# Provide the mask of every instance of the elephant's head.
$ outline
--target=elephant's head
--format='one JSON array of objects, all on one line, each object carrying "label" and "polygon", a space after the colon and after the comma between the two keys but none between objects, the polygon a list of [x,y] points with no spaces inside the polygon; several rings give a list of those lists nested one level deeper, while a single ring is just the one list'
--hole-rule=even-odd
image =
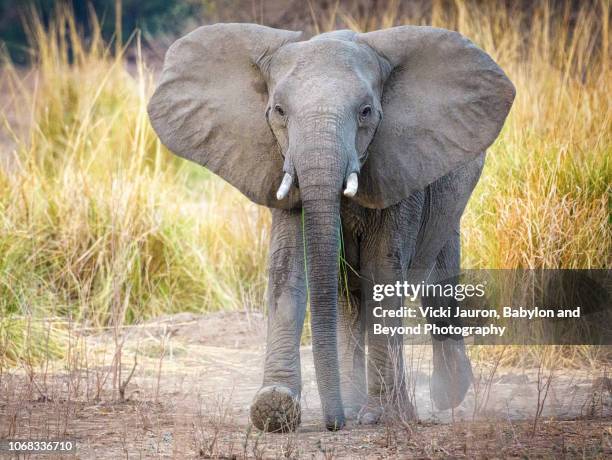
[{"label": "elephant's head", "polygon": [[300,33],[247,24],[219,24],[200,28],[175,42],[167,53],[161,80],[149,106],[150,118],[163,143],[175,153],[209,168],[258,204],[280,208],[303,207],[308,278],[311,298],[313,344],[319,389],[328,426],[341,423],[342,413],[337,373],[336,316],[340,205],[342,194],[369,208],[383,208],[394,204],[486,150],[498,135],[514,98],[514,86],[489,56],[458,33],[429,27],[406,26],[362,34],[345,31],[324,34],[303,42]]}]

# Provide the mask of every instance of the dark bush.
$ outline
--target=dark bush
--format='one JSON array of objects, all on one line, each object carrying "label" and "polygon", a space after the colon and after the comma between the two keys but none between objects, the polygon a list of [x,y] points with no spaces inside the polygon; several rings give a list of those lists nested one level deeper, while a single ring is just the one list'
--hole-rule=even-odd
[{"label": "dark bush", "polygon": [[[115,32],[115,18],[116,0],[0,0],[0,42],[3,42],[13,59],[17,62],[23,63],[27,62],[27,40],[23,24],[24,19],[35,9],[44,21],[48,21],[56,8],[60,5],[68,5],[73,9],[75,18],[86,37],[91,29],[90,19],[92,7],[101,25],[103,34],[106,39],[110,39]],[[161,33],[177,33],[189,17],[197,17],[206,3],[201,0],[121,0],[121,13],[122,36],[124,42],[137,27],[148,34],[153,35]]]}]

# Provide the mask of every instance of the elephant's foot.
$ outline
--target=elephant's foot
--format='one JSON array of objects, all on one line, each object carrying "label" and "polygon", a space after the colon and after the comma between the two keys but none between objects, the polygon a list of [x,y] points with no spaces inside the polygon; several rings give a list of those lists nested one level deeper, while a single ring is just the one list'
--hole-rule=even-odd
[{"label": "elephant's foot", "polygon": [[362,409],[359,414],[358,420],[359,424],[366,425],[373,425],[378,423],[381,419],[384,411],[384,407],[377,401],[372,401],[365,405]]},{"label": "elephant's foot", "polygon": [[360,411],[358,419],[359,423],[363,425],[373,425],[385,420],[395,420],[399,419],[406,421],[415,419],[415,410],[406,393],[401,395],[396,395],[370,396],[366,405]]},{"label": "elephant's foot", "polygon": [[362,409],[362,406],[345,405],[344,407],[344,411],[346,420],[357,420]]},{"label": "elephant's foot", "polygon": [[345,426],[346,420],[344,412],[341,406],[337,413],[333,413],[325,414],[325,425],[328,431],[336,431],[340,430]]},{"label": "elephant's foot", "polygon": [[256,395],[250,407],[250,414],[251,420],[254,426],[263,431],[274,432],[284,432],[293,431],[299,426],[301,419],[301,414],[299,396],[287,387],[279,385],[272,385],[261,388]]},{"label": "elephant's foot", "polygon": [[367,402],[367,397],[366,390],[362,391],[352,388],[348,389],[345,387],[342,388],[342,396],[345,418],[348,420],[358,420],[361,413]]},{"label": "elephant's foot", "polygon": [[431,393],[432,399],[437,409],[442,410],[447,410],[457,407],[463,400],[473,380],[473,376],[470,362],[465,351],[465,347],[462,340],[447,339],[442,341],[434,340],[433,361],[433,371],[431,383]]}]

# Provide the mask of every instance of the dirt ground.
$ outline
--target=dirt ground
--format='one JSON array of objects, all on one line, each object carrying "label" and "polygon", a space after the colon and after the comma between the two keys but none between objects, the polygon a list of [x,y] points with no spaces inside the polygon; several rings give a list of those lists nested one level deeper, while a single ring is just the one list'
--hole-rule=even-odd
[{"label": "dirt ground", "polygon": [[47,362],[36,368],[21,367],[0,371],[0,439],[65,438],[77,441],[76,458],[364,458],[609,458],[612,454],[612,386],[603,369],[555,370],[544,404],[538,404],[538,389],[542,401],[549,373],[538,378],[537,369],[504,369],[484,364],[475,366],[476,384],[462,405],[452,413],[435,411],[429,398],[430,348],[422,346],[409,349],[406,354],[419,422],[408,423],[393,419],[372,428],[349,423],[344,430],[330,434],[322,426],[310,346],[302,349],[304,391],[302,397],[303,423],[296,434],[263,434],[249,426],[248,407],[261,382],[265,321],[260,313],[232,312],[201,316],[182,314],[160,318],[137,327],[93,334],[89,331],[73,331],[74,342],[64,363]]}]

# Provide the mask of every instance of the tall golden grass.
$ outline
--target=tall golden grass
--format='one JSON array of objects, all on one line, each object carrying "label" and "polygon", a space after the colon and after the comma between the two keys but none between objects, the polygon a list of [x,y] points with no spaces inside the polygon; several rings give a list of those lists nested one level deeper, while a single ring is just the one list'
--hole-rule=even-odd
[{"label": "tall golden grass", "polygon": [[[26,133],[13,132],[17,149],[13,166],[0,172],[0,352],[14,357],[28,337],[22,333],[24,317],[36,320],[68,317],[94,327],[131,322],[152,316],[181,311],[208,311],[225,308],[260,308],[263,289],[269,213],[247,202],[235,190],[197,168],[178,160],[163,150],[148,122],[146,105],[154,82],[139,53],[135,67],[127,70],[122,53],[114,56],[96,28],[86,47],[69,10],[61,9],[47,28],[34,14],[28,24],[35,65],[28,75],[4,62],[3,81],[11,108],[22,113],[3,114],[7,129],[9,117],[29,120],[30,126]],[[37,327],[41,341],[46,335]],[[133,45],[139,50],[137,36]]]},{"label": "tall golden grass", "polygon": [[364,31],[406,24],[429,25],[457,30],[468,37],[492,56],[510,77],[517,89],[516,101],[500,137],[490,149],[482,178],[467,208],[462,227],[463,265],[470,268],[609,268],[612,261],[612,234],[609,197],[612,180],[612,110],[611,105],[609,1],[585,2],[579,10],[572,9],[569,0],[556,9],[547,1],[534,2],[533,10],[523,11],[518,7],[504,7],[497,2],[433,1],[431,11],[413,13],[414,17],[400,17],[400,1],[390,0],[383,12],[367,11],[357,18],[337,8],[319,29],[345,24],[353,30]]},{"label": "tall golden grass", "polygon": [[[60,9],[48,27],[33,13],[27,23],[35,65],[25,74],[5,59],[2,72],[3,124],[17,146],[11,167],[0,170],[0,354],[15,360],[26,347],[31,341],[62,333],[59,326],[24,329],[23,325],[48,317],[70,318],[93,327],[124,324],[163,313],[263,307],[269,214],[214,176],[169,154],[159,143],[147,120],[146,104],[153,87],[153,75],[142,58],[137,34],[130,42],[137,53],[136,65],[127,66],[123,48],[117,52],[102,40],[98,27],[87,41],[81,37],[70,10]],[[432,12],[402,17],[398,2],[391,0],[383,11],[367,11],[358,17],[338,6],[328,18],[313,18],[317,29],[341,27],[366,30],[402,24],[430,24],[460,31],[492,55],[515,83],[518,96],[502,134],[490,150],[484,174],[464,216],[462,230],[464,267],[476,268],[556,267],[573,268],[611,267],[612,231],[610,226],[611,130],[609,51],[609,1],[603,0],[572,15],[569,2],[559,10],[542,1],[530,15],[487,2],[476,8],[458,0],[453,3],[434,1]],[[12,120],[27,120],[28,129],[19,131]]]}]

